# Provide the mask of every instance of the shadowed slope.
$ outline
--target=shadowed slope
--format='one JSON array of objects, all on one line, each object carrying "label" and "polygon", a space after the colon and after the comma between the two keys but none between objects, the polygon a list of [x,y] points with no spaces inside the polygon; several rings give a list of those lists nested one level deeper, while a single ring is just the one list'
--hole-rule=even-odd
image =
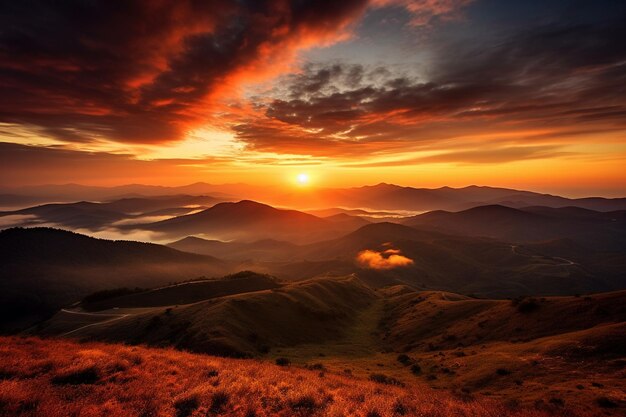
[{"label": "shadowed slope", "polygon": [[595,249],[624,251],[626,247],[626,218],[623,211],[609,212],[605,213],[573,207],[558,208],[540,207],[532,207],[516,209],[498,205],[490,205],[477,207],[459,212],[436,211],[423,214],[403,221],[407,225],[454,234],[491,237],[514,242],[526,242],[547,240],[561,238],[571,238],[586,246]]},{"label": "shadowed slope", "polygon": [[340,337],[347,326],[353,322],[355,312],[366,307],[376,298],[376,294],[353,277],[339,279],[320,279],[292,284],[271,290],[233,295],[136,315],[74,333],[73,337],[132,343],[147,343],[153,345],[170,345],[190,350],[230,356],[251,356],[277,346],[286,346],[315,341],[322,341]]},{"label": "shadowed slope", "polygon": [[159,245],[127,241],[114,241],[99,239],[61,230],[45,228],[9,229],[0,232],[0,307],[2,311],[0,318],[0,329],[4,326],[12,327],[11,323],[19,328],[55,311],[62,306],[78,301],[89,293],[100,290],[119,287],[151,287],[202,275],[217,276],[232,271],[229,264],[212,257],[185,253]]},{"label": "shadowed slope", "polygon": [[58,203],[41,205],[13,211],[0,212],[0,218],[10,216],[15,219],[14,226],[28,226],[46,224],[52,224],[75,229],[85,229],[95,231],[113,227],[115,223],[120,221],[139,222],[145,215],[148,219],[153,216],[172,215],[179,215],[188,213],[194,210],[194,207],[204,207],[217,203],[218,199],[208,196],[196,196],[180,195],[178,196],[166,196],[146,198],[126,198],[105,202],[90,202],[84,201],[72,203]]},{"label": "shadowed slope", "polygon": [[88,311],[94,311],[118,308],[131,308],[154,307],[172,305],[189,304],[209,299],[243,293],[252,292],[276,288],[280,286],[276,279],[268,275],[259,274],[249,271],[243,271],[217,279],[198,279],[149,290],[135,291],[125,295],[103,298],[103,294],[93,294],[82,301],[80,307]]}]

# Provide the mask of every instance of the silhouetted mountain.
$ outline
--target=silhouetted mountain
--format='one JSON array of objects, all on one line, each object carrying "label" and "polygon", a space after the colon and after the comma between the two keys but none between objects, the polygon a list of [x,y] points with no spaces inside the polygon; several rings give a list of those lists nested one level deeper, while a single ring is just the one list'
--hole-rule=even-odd
[{"label": "silhouetted mountain", "polygon": [[123,197],[154,196],[186,194],[208,194],[229,200],[248,199],[266,202],[275,205],[302,208],[316,208],[323,209],[329,207],[365,208],[381,210],[397,210],[420,211],[445,210],[454,211],[462,210],[477,206],[497,204],[518,208],[530,206],[564,207],[573,206],[599,211],[626,210],[626,198],[611,198],[593,197],[573,199],[547,194],[503,188],[480,186],[471,186],[460,188],[443,187],[434,189],[407,187],[383,183],[371,186],[337,189],[324,188],[286,192],[272,187],[253,186],[244,184],[233,184],[215,185],[203,183],[197,183],[179,187],[148,186],[135,184],[113,187],[96,187],[73,184],[59,185],[47,185],[16,188],[4,187],[0,191],[4,196],[0,201],[0,206],[11,207],[13,200],[40,202],[64,202],[81,200],[100,201]]},{"label": "silhouetted mountain", "polygon": [[430,211],[435,210],[461,210],[487,204],[498,204],[516,207],[532,206],[537,205],[555,207],[576,206],[601,211],[610,211],[626,209],[626,198],[609,199],[605,198],[592,198],[572,199],[546,194],[502,188],[475,186],[460,188],[445,187],[434,189],[403,187],[391,184],[382,183],[377,185],[346,189],[330,190],[323,190],[323,196],[319,198],[343,207],[366,207],[375,209],[392,210]]},{"label": "silhouetted mountain", "polygon": [[97,230],[113,227],[114,223],[123,220],[132,221],[147,216],[178,215],[185,214],[198,208],[204,208],[214,204],[220,200],[210,196],[197,196],[181,195],[179,196],[165,196],[146,198],[126,198],[103,203],[82,201],[74,203],[58,203],[48,204],[12,211],[0,212],[0,217],[14,216],[13,226],[28,226],[41,224],[48,225],[52,224],[75,229]]},{"label": "silhouetted mountain", "polygon": [[120,198],[123,196],[156,196],[190,194],[209,194],[218,188],[231,187],[233,185],[216,186],[204,183],[197,183],[179,187],[155,186],[151,185],[133,184],[109,187],[97,186],[91,186],[76,184],[55,184],[28,186],[23,186],[18,188],[4,187],[3,190],[8,191],[10,190],[12,194],[23,196],[43,197],[53,199],[60,201],[73,201],[80,199],[101,201],[105,199]]},{"label": "silhouetted mountain", "polygon": [[186,252],[216,256],[221,259],[244,260],[269,261],[277,261],[289,259],[298,247],[292,243],[270,239],[259,240],[251,243],[239,242],[226,242],[215,240],[209,240],[196,237],[190,236],[169,244],[167,246]]},{"label": "silhouetted mountain", "polygon": [[413,217],[403,221],[404,224],[454,234],[491,237],[516,242],[530,242],[563,238],[573,239],[586,246],[594,249],[626,251],[626,216],[624,211],[610,212],[600,212],[574,207],[557,208],[541,207],[532,207],[517,209],[496,205],[489,205],[458,212],[435,211]]},{"label": "silhouetted mountain", "polygon": [[221,203],[201,212],[140,226],[143,229],[159,232],[174,237],[180,237],[188,235],[203,234],[222,240],[230,240],[234,239],[251,241],[268,238],[286,240],[296,242],[309,241],[328,237],[330,233],[349,230],[353,225],[348,226],[325,220],[299,211],[277,209],[268,205],[252,201],[245,200],[235,203]]},{"label": "silhouetted mountain", "polygon": [[369,224],[370,222],[360,217],[356,216],[352,216],[348,214],[344,213],[340,213],[330,216],[324,217],[324,219],[342,227],[346,229],[356,229],[365,225]]},{"label": "silhouetted mountain", "polygon": [[78,301],[87,294],[100,290],[119,287],[151,287],[204,275],[211,276],[221,275],[232,270],[230,264],[211,257],[180,252],[163,246],[146,243],[97,239],[66,231],[46,228],[35,228],[25,229],[16,228],[0,231],[0,309],[0,329],[27,325],[67,304]]},{"label": "silhouetted mountain", "polygon": [[[328,261],[328,269],[319,273],[335,274],[350,267],[364,280],[372,285],[379,286],[397,283],[405,283],[417,288],[428,288],[497,297],[531,294],[569,294],[620,289],[626,287],[623,271],[626,267],[623,255],[585,250],[585,257],[569,258],[542,252],[540,248],[533,248],[490,238],[455,236],[433,231],[389,223],[379,223],[366,226],[341,238],[302,246],[290,256],[292,260],[300,259],[319,262]],[[385,258],[385,250],[397,250],[399,254],[412,260],[413,264],[384,268],[368,267],[358,264],[359,253],[366,250],[372,251]]]}]

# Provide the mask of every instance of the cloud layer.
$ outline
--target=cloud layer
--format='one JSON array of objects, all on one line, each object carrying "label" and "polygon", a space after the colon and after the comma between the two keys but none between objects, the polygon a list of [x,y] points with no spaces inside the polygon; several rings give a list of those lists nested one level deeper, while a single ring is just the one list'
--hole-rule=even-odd
[{"label": "cloud layer", "polygon": [[[299,74],[288,77],[286,87],[278,97],[266,105],[264,115],[244,121],[235,128],[239,138],[258,150],[299,153],[306,152],[316,155],[353,155],[416,150],[440,150],[448,152],[428,158],[422,162],[450,161],[486,163],[563,155],[560,145],[575,142],[584,134],[626,131],[626,51],[622,39],[626,38],[626,27],[619,23],[603,25],[566,26],[550,25],[527,30],[487,48],[478,48],[463,44],[440,45],[428,81],[416,76],[395,73],[385,66],[370,68],[355,64],[310,65]],[[521,132],[512,139],[501,134],[486,153],[484,146],[492,132]],[[452,138],[472,135],[485,137],[478,143],[448,142]]]}]

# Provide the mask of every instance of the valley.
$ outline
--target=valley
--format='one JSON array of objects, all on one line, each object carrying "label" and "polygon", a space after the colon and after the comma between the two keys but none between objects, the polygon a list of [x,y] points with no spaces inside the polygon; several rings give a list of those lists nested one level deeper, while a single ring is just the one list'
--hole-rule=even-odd
[{"label": "valley", "polygon": [[[108,299],[97,311],[89,312],[79,308],[61,311],[30,334],[111,343],[167,347],[213,355],[254,358],[263,362],[278,363],[366,380],[374,375],[382,375],[394,384],[409,386],[422,384],[476,398],[503,400],[525,407],[592,412],[598,411],[596,397],[610,397],[619,409],[625,404],[623,363],[626,329],[625,292],[617,292],[575,297],[522,298],[511,300],[489,300],[436,291],[419,291],[400,285],[378,289],[368,288],[355,276],[337,278],[322,278],[296,283],[288,283],[276,288],[215,297],[187,304],[178,304],[179,296],[171,292],[171,287]],[[128,307],[129,300],[169,290],[169,301],[164,294],[159,297],[163,305]],[[581,384],[580,374],[591,376],[589,384]],[[249,273],[238,279],[264,279]],[[193,288],[197,283],[191,282],[175,286]],[[89,317],[78,322],[69,315]]]},{"label": "valley", "polygon": [[[55,345],[73,351],[89,343],[102,353],[130,348],[152,358],[168,357],[170,362],[192,354],[199,361],[219,361],[226,370],[240,358],[242,366],[273,375],[286,369],[314,387],[322,377],[381,394],[391,388],[395,399],[438,396],[449,405],[437,412],[422,402],[385,406],[387,411],[377,411],[382,397],[356,407],[395,417],[397,407],[446,414],[459,404],[467,415],[573,416],[620,415],[625,406],[626,285],[625,218],[622,211],[596,211],[580,208],[528,207],[485,204],[453,212],[438,210],[415,215],[402,204],[371,210],[334,208],[306,211],[278,208],[250,200],[228,202],[229,196],[137,196],[105,202],[49,204],[4,214],[7,219],[29,218],[25,224],[0,230],[2,268],[0,272],[1,332],[20,335],[10,345],[36,346],[43,355],[57,355]],[[274,401],[284,415],[326,415],[337,406],[315,393],[304,410],[264,390],[265,401]],[[125,372],[90,366],[100,382],[115,390],[124,386],[116,381]],[[122,236],[151,232],[152,243],[97,238],[116,229]],[[38,399],[38,411],[58,402],[63,386]],[[7,384],[22,384],[14,364],[5,369]],[[200,395],[191,413],[211,412],[211,404]],[[61,377],[41,369],[35,373],[45,385]],[[375,194],[396,190],[386,186],[366,190]],[[205,393],[210,380],[199,378],[196,385]],[[220,394],[237,396],[231,384]],[[154,406],[169,411],[172,402]],[[483,195],[488,190],[476,189],[472,196]],[[230,414],[238,416],[242,408],[231,408]],[[8,404],[23,401],[9,396]],[[51,224],[71,230],[43,227]]]}]

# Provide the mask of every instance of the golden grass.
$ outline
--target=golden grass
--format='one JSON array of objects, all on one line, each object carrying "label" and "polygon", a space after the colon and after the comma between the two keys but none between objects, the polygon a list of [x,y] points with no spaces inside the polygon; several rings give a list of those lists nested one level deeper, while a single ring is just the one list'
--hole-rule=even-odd
[{"label": "golden grass", "polygon": [[353,377],[330,374],[318,369],[308,370],[291,366],[283,367],[251,360],[237,360],[186,353],[169,349],[158,349],[97,343],[88,343],[30,338],[0,338],[0,416],[86,417],[91,416],[127,417],[174,416],[178,417],[201,416],[347,416],[374,417],[408,416],[439,417],[457,416],[474,417],[499,417],[503,416],[540,417],[557,414],[586,417],[594,414],[575,414],[562,412],[508,407],[493,401],[456,397],[448,393],[435,391],[423,384],[412,384],[406,387],[383,384]]}]

